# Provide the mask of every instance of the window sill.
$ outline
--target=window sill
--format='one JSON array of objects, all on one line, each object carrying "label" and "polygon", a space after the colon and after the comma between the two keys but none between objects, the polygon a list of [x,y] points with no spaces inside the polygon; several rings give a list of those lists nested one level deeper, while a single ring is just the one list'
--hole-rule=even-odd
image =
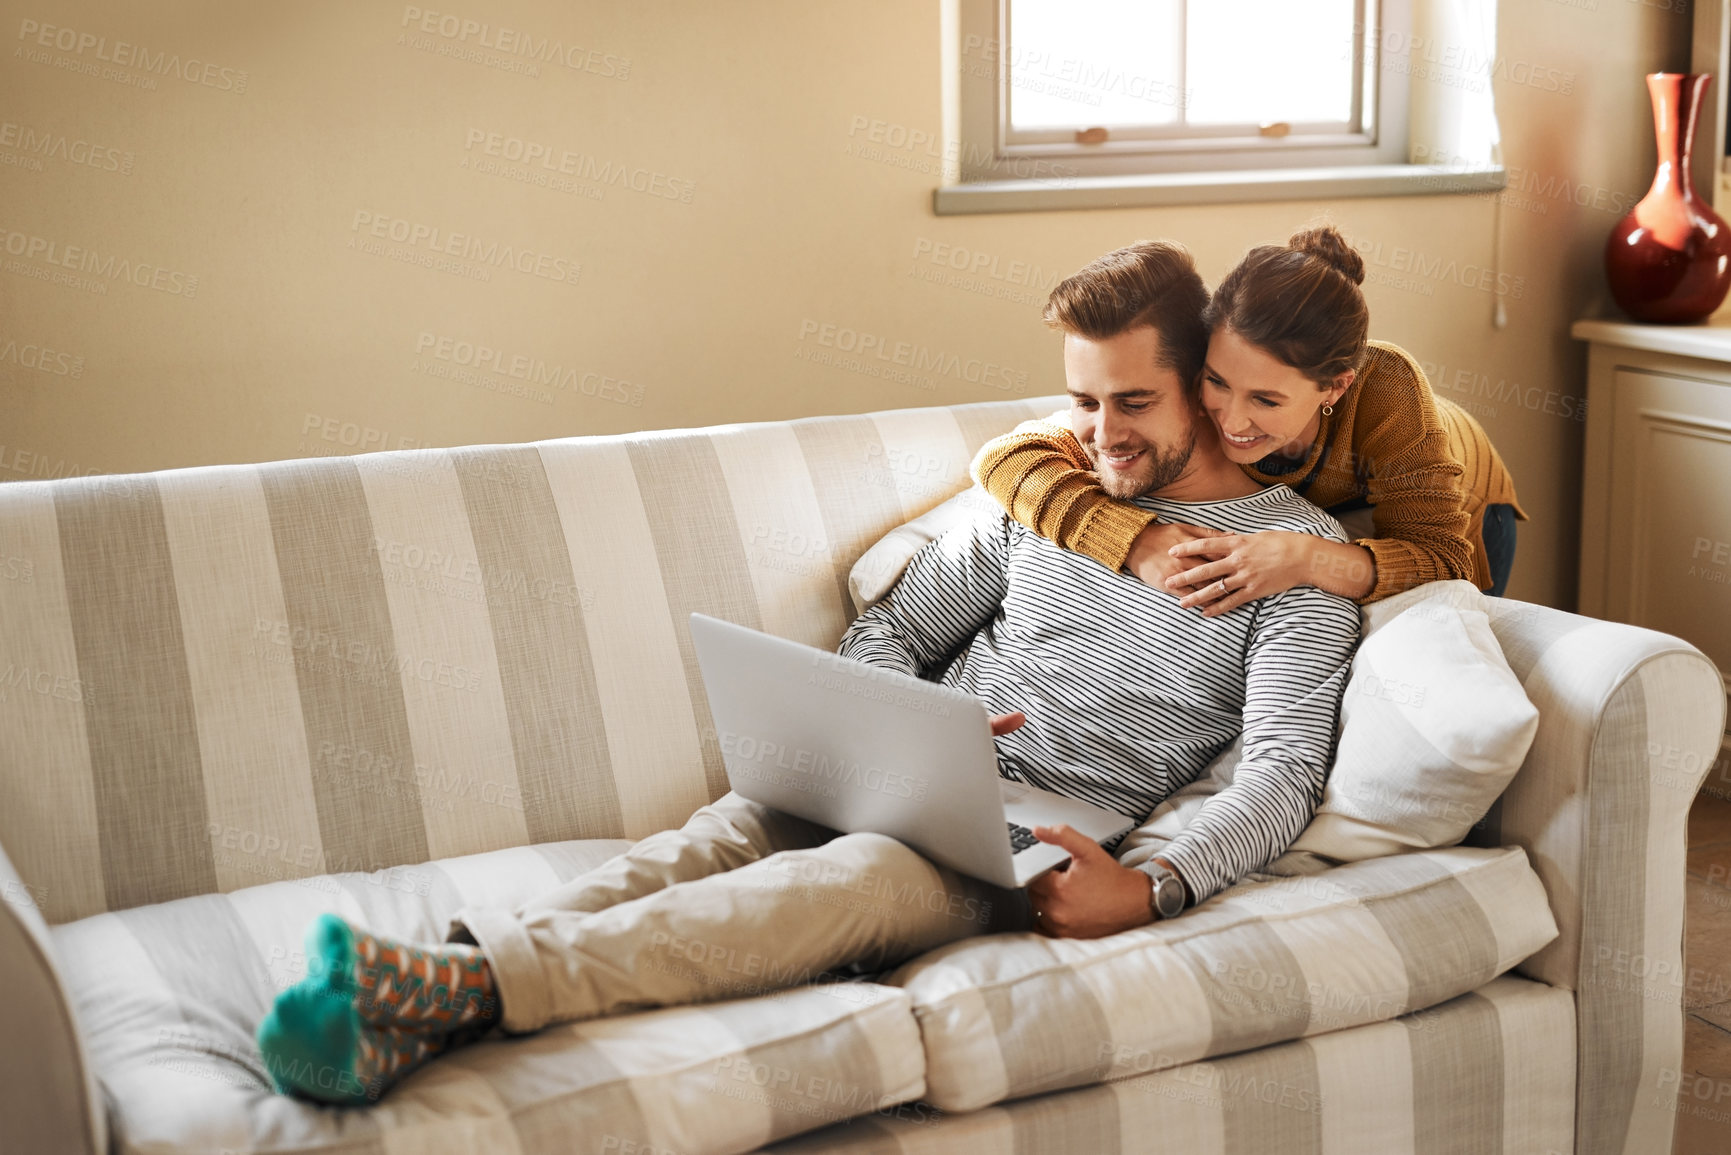
[{"label": "window sill", "polygon": [[1325,168],[1198,172],[963,183],[934,189],[933,210],[939,216],[991,213],[1199,204],[1494,192],[1506,186],[1506,172],[1499,166],[1475,168],[1399,164]]}]

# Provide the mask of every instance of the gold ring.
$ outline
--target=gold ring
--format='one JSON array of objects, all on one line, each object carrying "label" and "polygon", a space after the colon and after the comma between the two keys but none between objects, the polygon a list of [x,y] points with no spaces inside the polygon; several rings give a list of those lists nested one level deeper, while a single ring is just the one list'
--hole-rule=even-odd
[{"label": "gold ring", "polygon": [[1228,592],[1225,580],[1223,578],[1218,580],[1218,584],[1220,588],[1220,593],[1223,595]]}]

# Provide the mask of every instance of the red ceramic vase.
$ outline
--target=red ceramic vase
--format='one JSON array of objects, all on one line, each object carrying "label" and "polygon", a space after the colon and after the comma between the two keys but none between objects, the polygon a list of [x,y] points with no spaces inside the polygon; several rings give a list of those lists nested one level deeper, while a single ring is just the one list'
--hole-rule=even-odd
[{"label": "red ceramic vase", "polygon": [[1611,230],[1605,253],[1607,275],[1615,303],[1632,318],[1643,322],[1686,323],[1703,320],[1720,306],[1731,286],[1731,230],[1710,205],[1698,198],[1692,186],[1690,160],[1698,110],[1711,75],[1656,73],[1646,77],[1653,106],[1657,144],[1657,169],[1649,193]]}]

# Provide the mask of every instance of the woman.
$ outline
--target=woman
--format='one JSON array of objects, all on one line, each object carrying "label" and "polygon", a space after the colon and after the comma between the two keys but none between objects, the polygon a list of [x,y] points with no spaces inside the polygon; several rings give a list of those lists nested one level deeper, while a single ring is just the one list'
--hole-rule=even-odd
[{"label": "woman", "polygon": [[1287,245],[1255,247],[1219,284],[1203,315],[1211,334],[1199,397],[1229,458],[1264,485],[1286,484],[1339,518],[1367,510],[1375,532],[1343,545],[1296,533],[1227,534],[1199,526],[1159,523],[1154,514],[1105,494],[1071,431],[1057,418],[1028,422],[983,447],[973,463],[974,477],[1019,521],[1058,544],[1183,596],[1181,604],[1214,616],[1304,583],[1368,604],[1428,581],[1464,578],[1501,597],[1512,565],[1515,519],[1525,520],[1506,469],[1482,428],[1466,411],[1434,394],[1414,358],[1393,344],[1368,340],[1368,310],[1361,290],[1364,262],[1333,227],[1298,232]]}]

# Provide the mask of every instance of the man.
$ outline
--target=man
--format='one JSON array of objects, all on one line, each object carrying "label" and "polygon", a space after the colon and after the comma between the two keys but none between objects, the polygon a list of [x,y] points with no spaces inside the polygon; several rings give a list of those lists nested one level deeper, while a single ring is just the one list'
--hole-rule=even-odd
[{"label": "man", "polygon": [[[511,1032],[649,1006],[762,993],[848,966],[878,969],[971,934],[1030,929],[1070,938],[1109,935],[1206,899],[1283,852],[1307,823],[1321,795],[1339,703],[1359,629],[1352,602],[1303,586],[1210,619],[1134,578],[1052,545],[1001,514],[967,521],[918,553],[894,588],[846,631],[839,652],[962,688],[993,710],[1001,774],[1135,815],[1146,815],[1243,731],[1244,753],[1231,785],[1207,801],[1190,827],[1137,870],[1064,825],[1034,832],[1072,852],[1069,864],[1012,893],[938,866],[888,836],[838,833],[729,794],[575,881],[515,911],[476,908],[459,912],[449,945],[405,947],[322,915],[308,934],[308,979],[282,994],[258,1030],[261,1049],[279,1089],[361,1104],[443,1050],[498,1023]],[[1223,456],[1195,395],[1207,338],[1200,319],[1206,291],[1184,249],[1147,241],[1101,258],[1055,288],[1045,316],[1063,331],[1073,430],[1111,491],[1179,521],[1205,513],[1208,524],[1244,533],[1277,528],[1345,540],[1336,523],[1283,486],[1263,490]]]}]

